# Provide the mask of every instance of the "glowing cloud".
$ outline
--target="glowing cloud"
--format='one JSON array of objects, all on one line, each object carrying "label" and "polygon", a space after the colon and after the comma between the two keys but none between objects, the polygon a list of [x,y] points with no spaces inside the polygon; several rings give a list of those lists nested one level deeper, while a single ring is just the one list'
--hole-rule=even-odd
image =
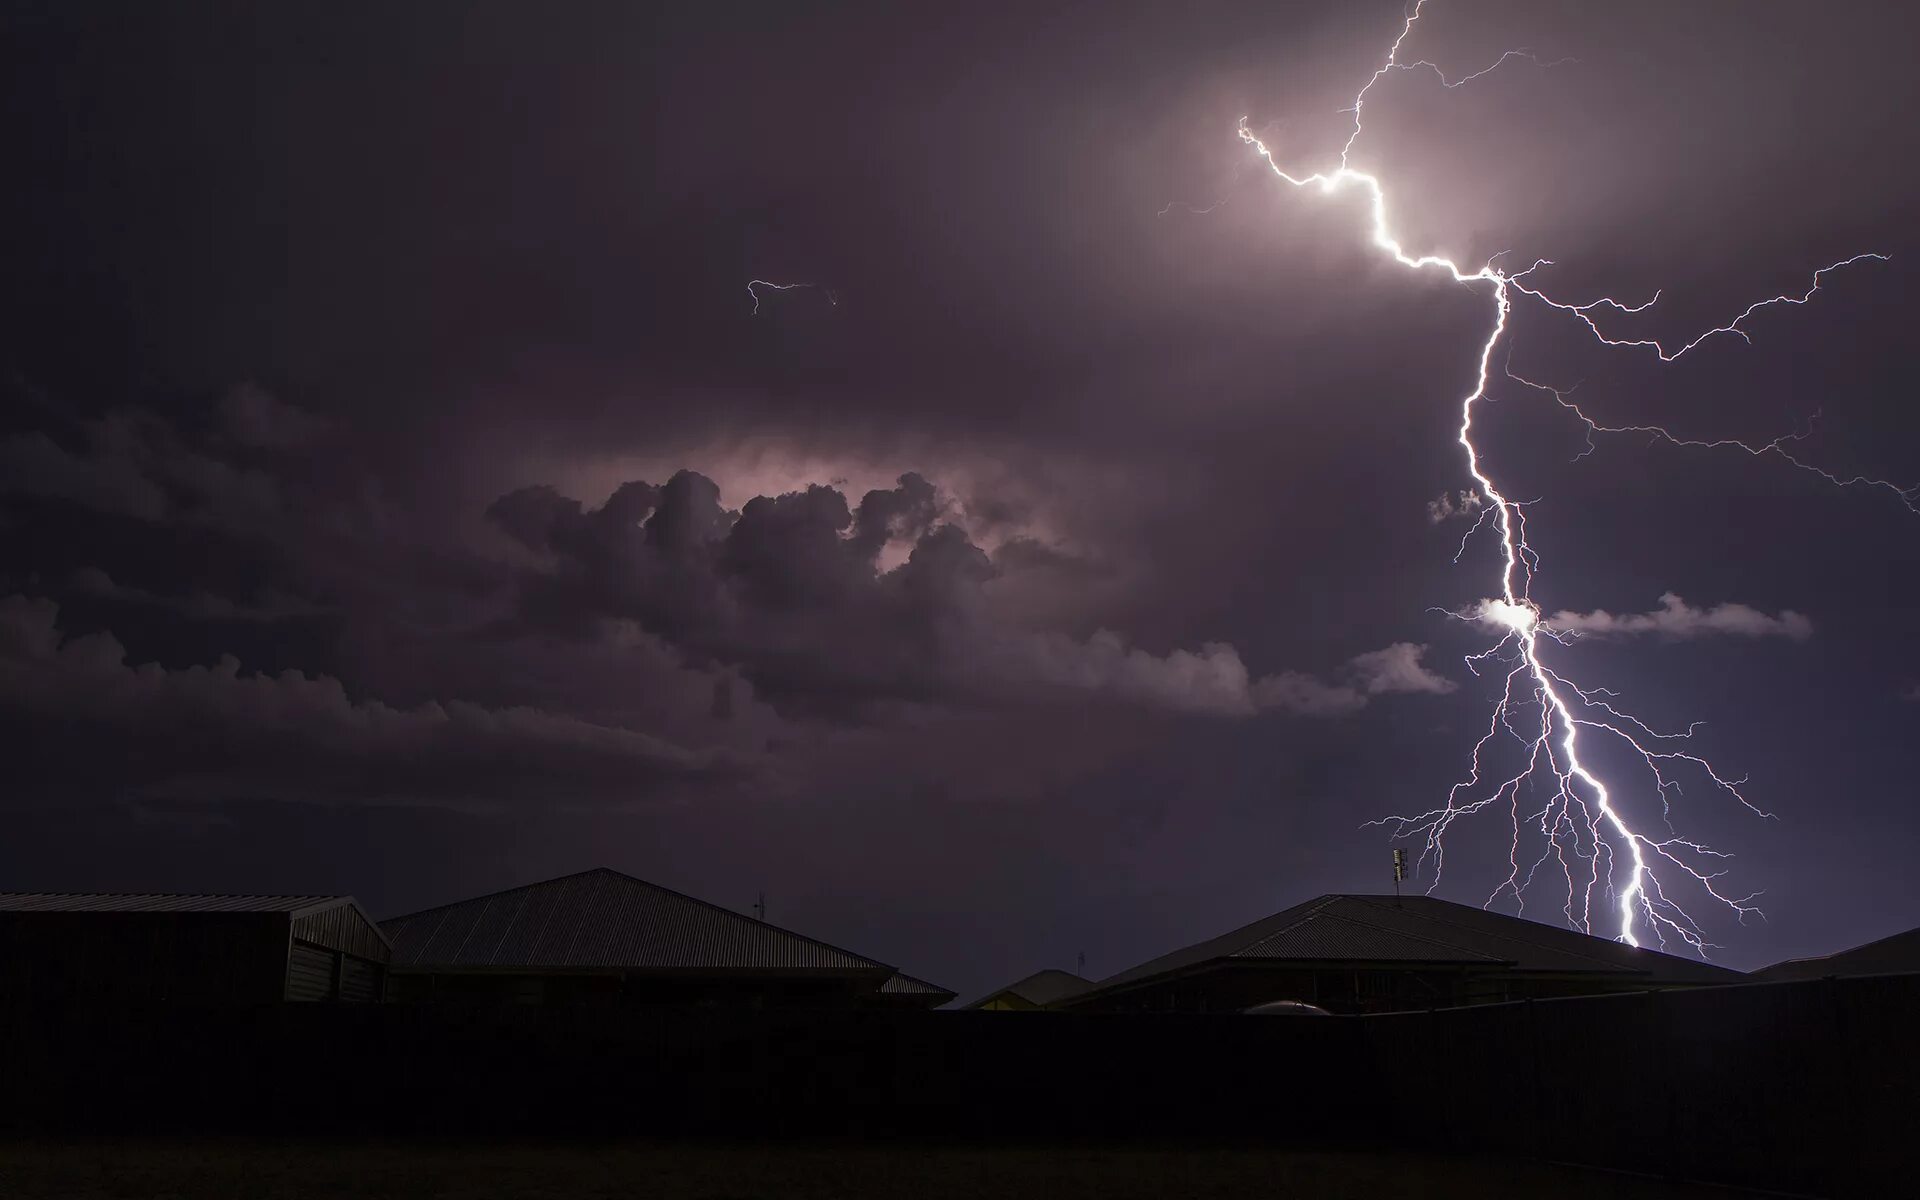
[{"label": "glowing cloud", "polygon": [[1589,613],[1559,611],[1546,623],[1553,631],[1603,637],[1652,636],[1675,640],[1720,636],[1747,637],[1783,637],[1802,641],[1813,634],[1812,622],[1804,615],[1789,609],[1772,616],[1744,604],[1724,603],[1706,609],[1689,606],[1679,595],[1669,592],[1660,596],[1660,608],[1646,613],[1616,615],[1600,609]]}]

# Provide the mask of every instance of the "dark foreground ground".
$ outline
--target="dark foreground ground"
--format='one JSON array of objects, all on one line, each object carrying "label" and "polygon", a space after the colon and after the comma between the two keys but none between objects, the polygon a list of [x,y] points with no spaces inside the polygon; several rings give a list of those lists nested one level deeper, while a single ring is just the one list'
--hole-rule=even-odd
[{"label": "dark foreground ground", "polygon": [[1227,1147],[955,1147],[845,1143],[769,1144],[408,1144],[199,1140],[195,1141],[89,1141],[0,1145],[0,1195],[12,1200],[303,1200],[313,1197],[557,1200],[621,1196],[660,1200],[859,1200],[867,1197],[1038,1200],[1162,1198],[1444,1198],[1551,1197],[1557,1200],[1753,1196],[1759,1193],[1522,1161],[1423,1155],[1324,1153]]},{"label": "dark foreground ground", "polygon": [[726,1011],[523,1005],[500,1009],[398,1004],[0,1007],[0,1197],[649,1197],[672,1198],[1045,1197],[1528,1197],[1737,1195],[1677,1179],[1833,1197],[1911,1196],[1920,975],[1653,992],[1356,1018],[1255,1018],[1235,1014]]}]

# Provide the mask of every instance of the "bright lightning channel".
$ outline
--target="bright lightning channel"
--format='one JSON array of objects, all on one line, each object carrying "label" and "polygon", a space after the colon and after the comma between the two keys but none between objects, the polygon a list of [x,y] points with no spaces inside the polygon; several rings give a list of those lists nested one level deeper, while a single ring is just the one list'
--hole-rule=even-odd
[{"label": "bright lightning channel", "polygon": [[[1433,62],[1401,63],[1398,58],[1426,3],[1415,0],[1384,61],[1360,89],[1350,108],[1353,126],[1334,169],[1299,175],[1283,168],[1243,119],[1237,131],[1281,180],[1297,188],[1317,187],[1323,195],[1358,188],[1370,202],[1372,244],[1406,269],[1445,271],[1457,284],[1486,287],[1493,311],[1492,325],[1480,349],[1473,386],[1462,399],[1458,441],[1485,508],[1475,529],[1491,520],[1501,542],[1500,595],[1459,616],[1503,630],[1499,643],[1466,661],[1477,676],[1493,662],[1506,668],[1504,689],[1487,727],[1473,748],[1469,775],[1450,790],[1443,805],[1418,815],[1385,818],[1399,836],[1424,838],[1421,864],[1433,859],[1431,890],[1441,882],[1445,835],[1456,820],[1504,803],[1514,822],[1509,874],[1486,900],[1487,905],[1509,892],[1520,906],[1537,873],[1553,859],[1567,886],[1563,912],[1569,924],[1592,931],[1596,904],[1611,901],[1619,940],[1637,947],[1646,932],[1663,948],[1674,938],[1703,956],[1710,946],[1703,928],[1662,881],[1689,882],[1741,919],[1758,910],[1749,896],[1722,891],[1720,862],[1728,855],[1669,831],[1664,837],[1628,821],[1610,787],[1583,757],[1583,732],[1618,739],[1645,765],[1668,823],[1677,766],[1695,771],[1753,812],[1766,816],[1706,760],[1677,747],[1694,731],[1660,732],[1615,706],[1613,692],[1579,687],[1550,665],[1542,644],[1561,645],[1571,636],[1553,629],[1529,594],[1539,559],[1526,539],[1524,504],[1503,494],[1489,474],[1473,438],[1476,406],[1489,395],[1491,369],[1517,293],[1577,317],[1604,346],[1648,348],[1668,363],[1720,335],[1747,337],[1745,322],[1769,306],[1809,304],[1829,273],[1881,254],[1859,254],[1818,269],[1806,291],[1757,301],[1731,320],[1672,348],[1654,338],[1614,338],[1603,331],[1596,313],[1645,311],[1659,296],[1633,306],[1608,297],[1580,304],[1555,299],[1530,282],[1548,259],[1511,274],[1495,266],[1499,256],[1472,270],[1438,254],[1411,254],[1391,229],[1382,181],[1349,165],[1370,90],[1394,71],[1432,70],[1449,89],[1477,79],[1514,57],[1549,66],[1523,51],[1510,51],[1481,70],[1451,81]],[[1562,392],[1514,377],[1516,382],[1550,392],[1593,433],[1643,433],[1683,446],[1733,446],[1758,456],[1774,456],[1840,484],[1890,489],[1912,509],[1920,489],[1903,489],[1885,481],[1837,476],[1792,455],[1798,434],[1763,444],[1679,438],[1657,426],[1607,427],[1589,418]],[[1521,769],[1489,790],[1483,755],[1505,732],[1524,746]],[[1545,779],[1552,795],[1536,812],[1522,806],[1521,792]],[[1522,834],[1531,825],[1544,837],[1545,848],[1536,859],[1522,859]]]}]

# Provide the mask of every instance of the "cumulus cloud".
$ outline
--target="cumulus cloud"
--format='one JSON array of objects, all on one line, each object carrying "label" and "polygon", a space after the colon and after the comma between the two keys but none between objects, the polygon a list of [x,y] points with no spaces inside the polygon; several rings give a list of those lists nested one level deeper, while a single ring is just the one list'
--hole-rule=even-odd
[{"label": "cumulus cloud", "polygon": [[1472,516],[1480,511],[1484,503],[1483,498],[1477,491],[1461,490],[1456,493],[1441,493],[1438,497],[1427,502],[1426,509],[1430,523],[1439,524],[1454,518]]},{"label": "cumulus cloud", "polygon": [[[1452,684],[1420,665],[1421,646],[1404,642],[1355,657],[1330,682],[1292,671],[1255,680],[1234,646],[1220,641],[1155,653],[1106,628],[1083,638],[1057,630],[1025,628],[996,607],[987,586],[1007,571],[1077,561],[1038,542],[1011,542],[993,559],[936,503],[934,488],[918,475],[904,475],[893,489],[872,489],[854,506],[836,489],[818,485],[775,497],[752,497],[736,512],[724,508],[716,484],[685,470],[662,485],[629,481],[597,510],[541,486],[508,493],[487,510],[494,524],[538,559],[522,578],[520,602],[507,628],[580,632],[608,619],[630,620],[698,660],[733,665],[776,705],[806,710],[902,700],[981,704],[1029,703],[1053,690],[1089,693],[1148,707],[1224,716],[1247,716],[1265,709],[1327,716],[1355,711],[1375,695],[1450,691]],[[899,542],[911,547],[897,567],[884,567],[881,550]]]},{"label": "cumulus cloud", "polygon": [[1544,622],[1553,631],[1603,637],[1653,636],[1676,640],[1721,636],[1744,637],[1783,637],[1802,641],[1813,634],[1812,622],[1804,615],[1790,609],[1771,615],[1742,603],[1724,603],[1706,608],[1689,605],[1679,595],[1669,592],[1660,596],[1660,607],[1647,613],[1615,614],[1602,609],[1584,613],[1562,610]]}]

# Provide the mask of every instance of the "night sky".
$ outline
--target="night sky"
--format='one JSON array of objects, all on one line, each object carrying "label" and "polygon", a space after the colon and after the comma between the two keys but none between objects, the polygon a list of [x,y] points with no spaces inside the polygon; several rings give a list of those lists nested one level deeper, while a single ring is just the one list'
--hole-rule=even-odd
[{"label": "night sky", "polygon": [[[1450,616],[1495,593],[1496,547],[1432,506],[1469,485],[1454,427],[1489,313],[1486,294],[1381,261],[1360,202],[1290,190],[1235,135],[1242,115],[1290,163],[1337,162],[1349,102],[1399,29],[1398,1],[1166,5],[98,4],[0,3],[0,702],[6,728],[0,889],[352,892],[379,917],[602,864],[744,911],[764,891],[770,919],[969,993],[1084,954],[1095,977],[1327,891],[1386,891],[1391,841],[1370,819],[1432,807],[1463,774],[1494,690],[1464,665],[1491,636]],[[1895,4],[1434,2],[1406,49],[1460,75],[1520,46],[1537,54],[1451,92],[1429,73],[1396,73],[1372,92],[1354,163],[1385,178],[1408,245],[1473,259],[1549,257],[1556,295],[1663,300],[1618,330],[1683,340],[1861,250],[1893,256],[1836,272],[1809,306],[1772,311],[1675,363],[1594,345],[1564,314],[1516,306],[1511,369],[1565,387],[1603,421],[1762,441],[1819,422],[1796,453],[1836,473],[1920,483],[1909,302],[1920,265],[1914,19]],[[1772,821],[1683,775],[1673,826],[1729,852],[1730,890],[1762,890],[1763,922],[1697,909],[1732,967],[1832,951],[1918,924],[1920,517],[1895,498],[1738,453],[1585,436],[1549,397],[1504,384],[1480,415],[1489,464],[1527,509],[1545,611],[1669,614],[1555,649],[1556,662],[1663,727],[1704,721],[1694,742]],[[1492,811],[1455,827],[1437,896],[1479,904],[1505,874],[1510,828]],[[1601,755],[1634,810],[1658,821],[1659,797],[1623,761]],[[749,295],[753,278],[807,287]],[[1558,918],[1550,886],[1527,913]]]}]

